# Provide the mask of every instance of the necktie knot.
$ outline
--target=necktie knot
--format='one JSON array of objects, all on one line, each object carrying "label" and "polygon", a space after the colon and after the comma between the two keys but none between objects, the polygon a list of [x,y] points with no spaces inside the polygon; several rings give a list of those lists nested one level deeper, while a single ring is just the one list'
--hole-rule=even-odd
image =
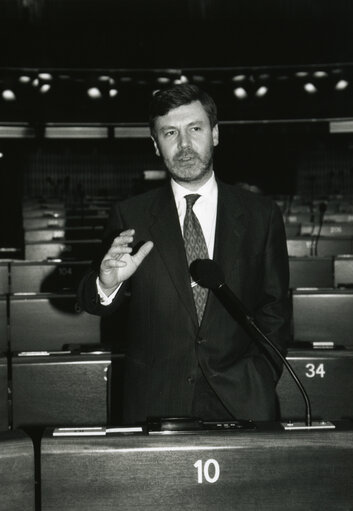
[{"label": "necktie knot", "polygon": [[201,196],[198,194],[187,194],[189,195],[185,195],[184,197],[186,201],[187,209],[192,209],[195,203],[198,199]]}]

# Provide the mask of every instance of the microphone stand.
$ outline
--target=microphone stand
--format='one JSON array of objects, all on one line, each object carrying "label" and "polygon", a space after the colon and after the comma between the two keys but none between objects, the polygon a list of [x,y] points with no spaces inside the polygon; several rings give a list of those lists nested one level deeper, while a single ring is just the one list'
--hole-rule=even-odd
[{"label": "microphone stand", "polygon": [[[242,319],[249,331],[256,334],[278,355],[299,389],[303,397],[305,404],[305,423],[289,421],[286,423],[281,423],[282,427],[287,430],[335,429],[335,425],[330,422],[325,420],[315,421],[312,420],[311,405],[308,395],[301,381],[290,364],[278,348],[264,333],[257,325],[254,319],[239,300],[223,282],[216,287],[212,289],[218,298],[235,320]],[[233,302],[236,305],[233,310],[228,304]],[[224,296],[229,299],[224,300]]]}]

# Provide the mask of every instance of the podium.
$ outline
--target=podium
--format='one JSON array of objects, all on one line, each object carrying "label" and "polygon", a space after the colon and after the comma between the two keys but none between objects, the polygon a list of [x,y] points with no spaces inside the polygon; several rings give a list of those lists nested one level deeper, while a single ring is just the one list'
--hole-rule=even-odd
[{"label": "podium", "polygon": [[278,424],[257,424],[256,431],[220,431],[201,434],[147,435],[140,433],[118,433],[99,436],[87,436],[57,437],[47,429],[41,444],[41,469],[42,511],[86,511],[102,509],[106,511],[132,510],[175,511],[251,511],[260,511],[345,510],[352,509],[353,497],[353,435],[352,422],[337,423],[334,431],[284,432]]}]

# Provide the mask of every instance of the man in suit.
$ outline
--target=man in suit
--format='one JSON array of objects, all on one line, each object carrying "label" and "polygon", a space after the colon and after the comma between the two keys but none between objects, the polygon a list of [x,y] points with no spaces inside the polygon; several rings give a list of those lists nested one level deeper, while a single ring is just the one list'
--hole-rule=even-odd
[{"label": "man in suit", "polygon": [[229,313],[215,296],[191,281],[189,265],[196,258],[213,258],[223,270],[227,284],[251,312],[257,324],[285,355],[289,335],[288,282],[288,261],[285,235],[281,214],[275,203],[269,199],[225,184],[216,179],[213,170],[213,150],[219,139],[216,107],[209,95],[192,85],[180,85],[157,93],[151,101],[150,124],[156,154],[162,157],[171,179],[165,186],[125,200],[113,207],[107,229],[107,239],[113,240],[102,259],[98,274],[93,271],[82,280],[79,291],[80,302],[86,311],[103,316],[114,312],[126,297],[128,288],[130,297],[124,404],[124,423],[144,422],[148,416],[195,416],[210,420],[250,419],[269,420],[276,418],[276,404],[275,387],[282,369],[281,363],[259,344],[253,341],[245,330]]}]

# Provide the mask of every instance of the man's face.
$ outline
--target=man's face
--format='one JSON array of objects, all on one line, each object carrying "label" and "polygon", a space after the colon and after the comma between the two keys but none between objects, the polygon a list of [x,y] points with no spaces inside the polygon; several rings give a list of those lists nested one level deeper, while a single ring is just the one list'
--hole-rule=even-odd
[{"label": "man's face", "polygon": [[218,126],[211,128],[210,122],[206,112],[199,101],[195,101],[189,104],[181,106],[171,110],[165,115],[156,118],[154,128],[155,128],[154,143],[157,155],[162,157],[168,170],[175,181],[185,186],[200,186],[208,180],[213,171],[213,149],[218,143]]}]

